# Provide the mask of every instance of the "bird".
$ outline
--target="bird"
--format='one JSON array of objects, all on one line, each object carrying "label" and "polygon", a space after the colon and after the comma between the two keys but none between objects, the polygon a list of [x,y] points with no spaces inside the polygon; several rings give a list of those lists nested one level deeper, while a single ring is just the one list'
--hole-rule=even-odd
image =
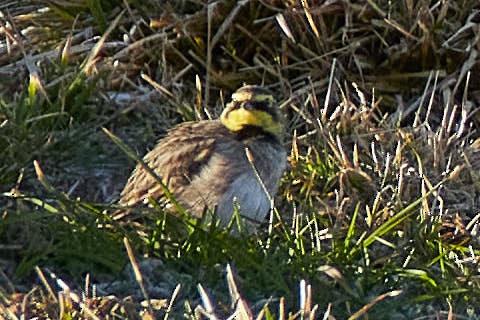
[{"label": "bird", "polygon": [[[219,221],[220,226],[225,227],[231,222],[234,212],[238,212],[250,231],[254,230],[266,217],[272,208],[273,203],[272,199],[277,192],[280,179],[286,168],[287,155],[283,143],[285,125],[273,94],[268,89],[258,85],[244,85],[233,93],[230,101],[225,107],[219,119],[192,121],[181,123],[168,130],[166,136],[158,141],[154,148],[145,155],[142,163],[137,164],[121,193],[119,202],[120,206],[132,208],[141,204],[146,204],[153,200],[167,203],[165,186],[173,197],[192,217],[203,218],[206,212],[213,212],[213,217]],[[158,183],[159,177],[164,185]],[[146,169],[145,164],[152,170]],[[152,175],[151,170],[158,176]]]}]

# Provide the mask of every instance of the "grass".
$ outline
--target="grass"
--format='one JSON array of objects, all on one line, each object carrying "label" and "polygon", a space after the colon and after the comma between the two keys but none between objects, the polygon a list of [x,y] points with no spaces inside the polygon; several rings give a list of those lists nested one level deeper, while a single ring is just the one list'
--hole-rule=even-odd
[{"label": "grass", "polygon": [[[241,319],[480,319],[478,167],[478,41],[475,29],[479,5],[471,1],[371,1],[315,3],[311,1],[219,1],[207,6],[205,1],[113,2],[80,0],[73,2],[25,2],[0,4],[0,151],[0,317],[15,319],[37,317],[44,319],[227,318],[234,315]],[[276,210],[258,235],[233,233],[185,216],[172,217],[157,207],[140,211],[138,224],[122,224],[110,219],[119,193],[134,164],[135,153],[141,155],[171,126],[182,121],[217,116],[230,93],[242,83],[263,83],[277,94],[288,124],[285,149],[290,150],[289,165],[275,201]],[[109,138],[103,128],[120,139]]]}]

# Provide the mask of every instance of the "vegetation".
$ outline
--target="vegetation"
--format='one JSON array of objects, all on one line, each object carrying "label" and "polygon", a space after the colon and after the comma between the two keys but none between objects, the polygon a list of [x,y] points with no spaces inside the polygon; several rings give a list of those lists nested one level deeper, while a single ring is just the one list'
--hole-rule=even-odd
[{"label": "vegetation", "polygon": [[[287,0],[237,1],[119,1],[83,0],[67,1],[26,0],[0,3],[0,318],[79,319],[220,319],[480,319],[479,227],[480,151],[478,106],[480,101],[479,38],[478,27],[480,3],[473,1],[382,0],[338,1]],[[124,224],[111,219],[119,192],[135,163],[132,158],[145,152],[169,127],[182,121],[218,116],[229,94],[243,83],[263,84],[276,93],[289,129],[284,145],[290,151],[289,164],[268,223],[254,236],[238,230],[225,230],[188,217],[167,215],[160,206],[138,210],[139,221]]]}]

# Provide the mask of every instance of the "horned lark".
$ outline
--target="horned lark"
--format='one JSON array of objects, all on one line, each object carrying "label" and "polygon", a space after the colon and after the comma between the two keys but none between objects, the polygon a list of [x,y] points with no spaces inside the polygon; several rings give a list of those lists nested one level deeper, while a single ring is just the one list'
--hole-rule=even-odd
[{"label": "horned lark", "polygon": [[[258,86],[248,85],[242,87],[235,92],[218,120],[205,120],[194,122],[186,122],[173,127],[144,158],[144,163],[154,171],[177,201],[193,216],[200,217],[206,212],[213,212],[223,226],[229,223],[237,205],[240,215],[250,221],[259,222],[264,220],[271,207],[271,197],[275,195],[280,177],[285,170],[286,160],[286,153],[282,144],[282,136],[284,132],[283,122],[272,94],[267,90]],[[154,199],[158,201],[165,199],[164,189],[148,171],[140,163],[134,170],[122,192],[119,203],[123,206],[133,206]]]}]

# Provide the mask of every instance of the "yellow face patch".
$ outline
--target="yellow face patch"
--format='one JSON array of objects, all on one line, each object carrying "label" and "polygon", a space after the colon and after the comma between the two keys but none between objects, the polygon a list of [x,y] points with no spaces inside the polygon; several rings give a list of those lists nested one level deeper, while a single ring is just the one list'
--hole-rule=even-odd
[{"label": "yellow face patch", "polygon": [[247,126],[253,126],[262,128],[265,132],[278,133],[283,130],[283,124],[279,122],[274,121],[271,115],[265,111],[257,110],[247,110],[243,108],[239,108],[229,111],[225,110],[221,117],[221,121],[229,130],[234,131],[238,131],[242,129]]}]

